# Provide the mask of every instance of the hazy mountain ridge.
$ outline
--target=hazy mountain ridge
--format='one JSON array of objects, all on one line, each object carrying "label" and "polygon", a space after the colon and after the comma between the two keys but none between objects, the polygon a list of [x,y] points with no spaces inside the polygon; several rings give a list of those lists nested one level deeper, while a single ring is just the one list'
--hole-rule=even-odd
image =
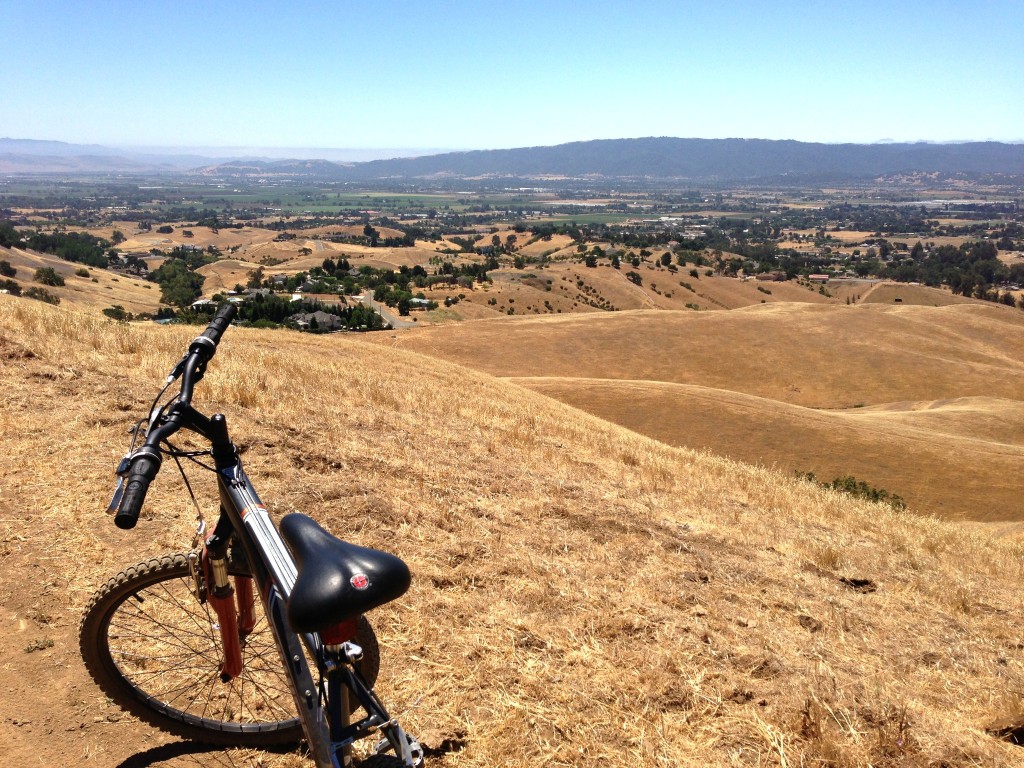
[{"label": "hazy mountain ridge", "polygon": [[365,181],[403,179],[504,177],[517,178],[571,177],[677,179],[723,181],[766,179],[855,179],[909,173],[1024,176],[1024,144],[981,142],[954,144],[909,143],[870,144],[824,144],[787,140],[648,137],[574,142],[562,145],[458,152],[347,163],[310,159],[274,160],[246,158],[211,158],[190,154],[133,154],[129,151],[54,142],[0,139],[0,173],[80,172],[120,172],[131,173],[187,171],[194,175],[243,177],[269,175],[299,176],[324,181]]},{"label": "hazy mountain ridge", "polygon": [[356,165],[351,171],[355,178],[364,179],[404,176],[454,175],[467,177],[488,175],[641,177],[735,180],[802,174],[830,174],[853,177],[866,177],[912,171],[946,173],[1024,173],[1024,146],[991,142],[949,145],[924,144],[840,145],[753,139],[686,139],[662,137],[656,138],[599,140],[544,147],[450,153],[435,156],[378,161]]},{"label": "hazy mountain ridge", "polygon": [[179,173],[195,167],[230,160],[229,156],[206,156],[185,151],[179,153],[167,152],[136,151],[93,144],[85,145],[55,141],[5,138],[0,138],[0,173],[28,173],[32,174],[61,173],[83,174],[100,173]]}]

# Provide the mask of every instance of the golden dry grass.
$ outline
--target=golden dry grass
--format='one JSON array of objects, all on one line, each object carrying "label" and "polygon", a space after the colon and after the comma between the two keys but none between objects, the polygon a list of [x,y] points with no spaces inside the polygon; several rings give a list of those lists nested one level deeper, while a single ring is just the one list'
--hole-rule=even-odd
[{"label": "golden dry grass", "polygon": [[717,389],[658,382],[537,378],[516,378],[514,382],[671,445],[701,449],[747,463],[771,466],[788,473],[813,471],[824,482],[849,474],[901,496],[913,510],[950,518],[1013,524],[1013,528],[1024,532],[1017,477],[1024,468],[1024,403],[1016,400],[969,398],[927,403],[899,403],[842,410],[817,410]]},{"label": "golden dry grass", "polygon": [[[195,401],[226,413],[252,476],[272,512],[305,509],[345,538],[400,553],[416,575],[409,595],[373,615],[385,649],[382,695],[430,748],[459,745],[430,758],[430,766],[703,766],[1024,765],[1019,749],[984,734],[986,724],[1024,712],[1023,620],[1017,607],[1024,548],[949,524],[850,500],[771,471],[660,444],[484,374],[354,339],[231,329]],[[193,516],[171,467],[160,476],[138,530],[119,532],[101,512],[128,424],[144,410],[158,382],[196,330],[121,325],[0,295],[0,416],[5,449],[0,460],[0,498],[8,512],[0,523],[5,615],[0,646],[0,707],[7,713],[0,755],[7,764],[82,762],[111,767],[160,743],[163,738],[117,714],[84,677],[73,641],[78,614],[91,590],[127,563],[188,544]],[[54,646],[30,654],[23,649],[48,637]],[[266,756],[258,764],[295,764],[295,758]]]},{"label": "golden dry grass", "polygon": [[[829,306],[782,304],[716,313],[633,312],[493,321],[404,333],[378,340],[510,378],[611,421],[673,445],[697,448],[787,471],[812,471],[824,480],[848,473],[907,499],[919,512],[967,519],[1020,522],[1023,516],[1013,480],[1023,468],[1020,436],[1010,430],[1024,397],[1024,314],[1008,308],[974,303],[941,307],[883,305]],[[963,398],[960,406],[947,405],[924,413],[898,413],[933,403]]]},{"label": "golden dry grass", "polygon": [[529,376],[658,381],[705,386],[817,408],[843,408],[861,404],[984,396],[1024,400],[1024,313],[1005,307],[983,303],[942,307],[870,305],[840,306],[780,303],[724,312],[662,312],[640,311],[530,318],[513,318],[406,332],[398,337],[400,347],[465,364],[496,376]]},{"label": "golden dry grass", "polygon": [[905,304],[927,306],[946,306],[956,304],[978,304],[978,300],[954,294],[945,290],[941,290],[921,285],[890,283],[886,282],[877,284],[867,291],[863,291],[861,295],[861,302],[866,303]]},{"label": "golden dry grass", "polygon": [[[154,283],[102,269],[91,268],[50,255],[27,250],[0,248],[0,258],[9,262],[17,271],[14,280],[25,290],[33,286],[40,286],[32,280],[36,270],[45,267],[53,268],[66,281],[63,287],[41,286],[64,302],[99,315],[102,309],[119,304],[132,313],[155,312],[160,302],[160,288]],[[90,274],[86,277],[80,276],[75,272],[85,268]]]}]

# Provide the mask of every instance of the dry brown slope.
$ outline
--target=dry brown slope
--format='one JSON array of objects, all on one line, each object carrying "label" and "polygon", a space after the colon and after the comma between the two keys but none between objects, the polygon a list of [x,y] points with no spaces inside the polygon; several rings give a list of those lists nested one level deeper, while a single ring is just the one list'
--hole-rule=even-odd
[{"label": "dry brown slope", "polygon": [[259,265],[243,260],[230,258],[219,260],[201,267],[196,271],[205,278],[202,288],[203,294],[208,297],[214,294],[232,290],[238,285],[247,286],[251,273],[258,269]]},{"label": "dry brown slope", "polygon": [[[0,248],[0,258],[9,262],[17,271],[14,279],[24,291],[34,286],[43,288],[69,305],[98,312],[105,308],[117,305],[132,313],[155,312],[160,305],[160,288],[155,284],[137,278],[64,260],[52,255],[28,250]],[[51,268],[65,280],[65,286],[42,286],[33,280],[36,269]],[[81,276],[76,273],[84,268],[89,276]]]},{"label": "dry brown slope", "polygon": [[404,332],[397,339],[378,337],[380,341],[473,367],[493,375],[663,381],[733,391],[809,407],[840,408],[900,401],[923,401],[962,397],[995,397],[1024,401],[1024,313],[995,305],[963,305],[943,307],[865,305],[861,306],[829,306],[781,303],[725,312],[687,312],[645,311],[501,319]]},{"label": "dry brown slope", "polygon": [[1019,478],[1024,470],[1024,402],[986,398],[963,398],[946,403],[906,404],[836,412],[810,409],[751,396],[694,386],[657,382],[536,378],[511,381],[671,445],[707,450],[739,461],[776,467],[782,472],[812,472],[825,482],[847,474],[902,497],[915,512],[976,521],[1013,523],[1023,528]]},{"label": "dry brown slope", "polygon": [[[231,329],[195,401],[226,413],[264,500],[275,514],[298,506],[357,542],[399,552],[416,575],[409,595],[373,616],[385,647],[383,695],[410,728],[436,749],[447,734],[463,746],[459,755],[433,755],[431,767],[460,766],[867,765],[1023,765],[1022,753],[979,730],[996,717],[1019,716],[1024,704],[1024,620],[1017,606],[1024,548],[966,533],[953,525],[889,513],[750,466],[661,445],[524,390],[468,370],[354,340]],[[0,756],[5,763],[119,765],[166,739],[116,713],[84,677],[74,644],[78,613],[93,589],[124,564],[189,542],[193,515],[172,472],[160,475],[140,528],[120,533],[101,512],[130,424],[196,329],[122,325],[0,295],[0,501],[9,512],[0,522],[4,622],[0,622]],[[868,591],[855,591],[844,579],[869,579]]]},{"label": "dry brown slope", "polygon": [[945,306],[955,304],[977,304],[979,300],[953,294],[947,290],[943,290],[921,285],[893,283],[884,282],[877,284],[868,291],[862,293],[861,300],[865,303],[906,304],[928,306]]}]

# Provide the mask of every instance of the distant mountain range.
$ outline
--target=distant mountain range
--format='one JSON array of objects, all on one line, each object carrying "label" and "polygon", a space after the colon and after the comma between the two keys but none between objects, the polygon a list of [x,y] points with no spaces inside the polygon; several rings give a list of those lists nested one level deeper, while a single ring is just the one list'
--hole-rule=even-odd
[{"label": "distant mountain range", "polygon": [[949,144],[915,143],[863,144],[830,144],[754,139],[689,139],[662,137],[576,142],[554,146],[455,152],[363,162],[341,163],[315,159],[285,160],[211,158],[186,154],[134,154],[101,146],[0,139],[0,173],[182,173],[210,177],[296,177],[316,181],[383,181],[499,178],[522,179],[565,178],[622,179],[674,179],[698,181],[738,181],[768,179],[861,179],[900,174],[1024,175],[1024,144],[985,142]]}]

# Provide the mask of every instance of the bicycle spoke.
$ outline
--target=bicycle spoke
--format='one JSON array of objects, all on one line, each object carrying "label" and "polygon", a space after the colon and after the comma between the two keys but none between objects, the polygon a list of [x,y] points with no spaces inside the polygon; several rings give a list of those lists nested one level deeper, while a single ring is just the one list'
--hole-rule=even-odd
[{"label": "bicycle spoke", "polygon": [[200,604],[193,595],[191,576],[180,576],[157,581],[128,593],[111,619],[107,631],[111,657],[125,676],[138,688],[147,692],[159,706],[215,722],[256,723],[293,719],[293,700],[266,617],[260,614],[243,645],[243,671],[239,677],[227,684],[220,681],[223,653],[217,618],[208,604]]}]

